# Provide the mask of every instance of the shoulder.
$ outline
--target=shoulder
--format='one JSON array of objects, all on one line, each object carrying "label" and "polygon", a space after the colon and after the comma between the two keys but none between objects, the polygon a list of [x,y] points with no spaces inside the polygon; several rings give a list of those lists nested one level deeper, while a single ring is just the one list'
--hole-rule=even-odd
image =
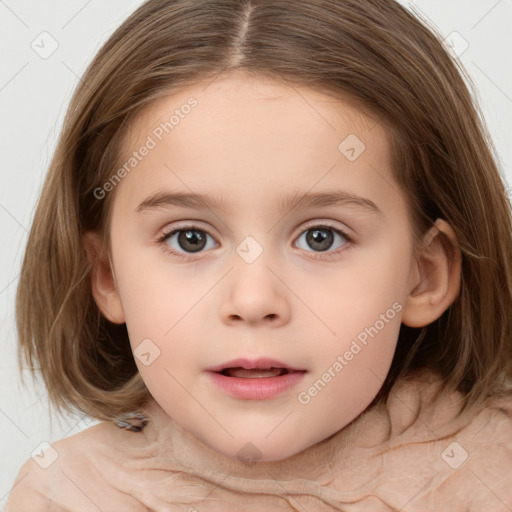
[{"label": "shoulder", "polygon": [[424,372],[397,384],[388,397],[387,401],[378,408],[373,416],[368,416],[365,433],[374,427],[370,422],[378,411],[382,416],[377,417],[385,427],[381,433],[382,443],[375,446],[376,468],[381,464],[386,468],[381,474],[383,488],[392,495],[414,497],[414,502],[407,506],[412,510],[449,510],[456,511],[479,510],[512,511],[512,489],[510,476],[512,472],[512,394],[507,397],[489,397],[484,403],[463,409],[463,397],[460,393],[447,390],[440,393],[440,380],[432,374]]},{"label": "shoulder", "polygon": [[117,448],[126,441],[123,432],[112,423],[102,422],[77,434],[57,441],[42,447],[40,454],[36,454],[25,462],[18,472],[7,501],[5,512],[24,512],[28,510],[35,512],[80,510],[85,512],[101,510],[105,512],[121,509],[127,512],[139,512],[148,510],[112,484],[117,469],[116,458]]},{"label": "shoulder", "polygon": [[451,436],[442,442],[440,455],[443,463],[446,478],[439,490],[439,496],[447,502],[454,501],[456,496],[463,496],[474,507],[470,510],[485,510],[508,511],[512,509],[512,488],[511,484],[512,466],[512,398],[491,400],[485,405],[477,409],[468,411],[466,423]]},{"label": "shoulder", "polygon": [[44,490],[45,484],[42,478],[38,478],[38,473],[36,464],[32,459],[28,459],[20,469],[11,488],[6,505],[5,512],[21,512],[27,510],[34,512],[45,512],[50,510],[50,503]]},{"label": "shoulder", "polygon": [[423,372],[397,386],[389,396],[388,404],[388,412],[397,425],[395,432],[400,431],[407,433],[408,426],[417,425],[416,433],[421,430],[426,439],[430,436],[437,441],[452,438],[456,439],[461,445],[463,440],[472,450],[475,460],[492,463],[496,460],[486,455],[495,450],[500,452],[502,461],[510,466],[506,469],[512,470],[512,391],[506,396],[490,396],[481,403],[463,409],[463,395],[457,391],[442,390],[440,379],[432,373]]}]

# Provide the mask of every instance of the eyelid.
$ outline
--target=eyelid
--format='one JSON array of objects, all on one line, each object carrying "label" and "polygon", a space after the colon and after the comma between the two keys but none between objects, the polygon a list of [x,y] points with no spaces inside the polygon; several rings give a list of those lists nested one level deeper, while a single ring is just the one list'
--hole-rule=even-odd
[{"label": "eyelid", "polygon": [[160,243],[164,243],[172,236],[177,232],[181,231],[194,230],[201,231],[205,233],[212,238],[218,246],[217,237],[211,233],[209,229],[202,227],[200,221],[192,221],[180,223],[178,220],[177,224],[171,226],[171,227],[162,229],[157,236],[156,241]]},{"label": "eyelid", "polygon": [[218,236],[213,234],[213,230],[208,227],[204,227],[201,221],[192,219],[189,221],[177,221],[159,230],[157,236],[157,240],[173,232],[182,230],[184,231],[189,229],[193,230],[195,229],[203,231],[212,237],[217,240]]},{"label": "eyelid", "polygon": [[299,235],[305,231],[314,227],[327,227],[339,232],[350,241],[355,241],[356,237],[355,233],[345,224],[340,225],[335,223],[336,221],[325,220],[320,219],[316,219],[307,222],[301,225],[299,229]]},{"label": "eyelid", "polygon": [[[188,221],[179,222],[171,227],[162,231],[157,237],[157,242],[163,251],[184,260],[196,260],[202,257],[210,251],[200,251],[197,253],[189,253],[176,251],[167,246],[166,242],[179,231],[194,230],[202,231],[212,238],[217,246],[216,236],[211,233],[209,229],[203,228],[200,221],[192,220]],[[331,229],[336,232],[346,240],[345,248],[325,252],[325,257],[323,252],[307,251],[313,259],[326,260],[350,249],[355,242],[355,236],[351,234],[352,230],[344,226],[341,227],[334,224],[335,221],[330,221],[318,219],[314,219],[300,225],[298,233],[293,238],[295,242],[300,236],[312,228],[326,228]]]},{"label": "eyelid", "polygon": [[[351,229],[344,224],[343,227],[334,224],[334,221],[315,219],[300,225],[296,234],[295,238],[302,234],[305,231],[313,227],[322,227],[320,226],[331,228],[340,232],[351,240],[355,240],[355,235]],[[203,231],[215,239],[217,238],[211,233],[210,229],[201,226],[201,221],[192,220],[190,221],[185,221],[182,223],[179,222],[168,229],[163,229],[157,236],[157,241],[166,236],[176,231],[199,228],[199,230]]]}]

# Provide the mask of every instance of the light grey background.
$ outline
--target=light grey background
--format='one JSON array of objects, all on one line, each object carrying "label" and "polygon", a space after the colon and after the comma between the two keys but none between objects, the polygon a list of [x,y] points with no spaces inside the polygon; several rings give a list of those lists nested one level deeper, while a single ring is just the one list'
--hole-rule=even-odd
[{"label": "light grey background", "polygon": [[[130,13],[141,4],[141,0],[78,0],[37,2],[25,0],[0,0],[0,219],[1,252],[0,257],[0,344],[1,352],[0,399],[0,510],[5,506],[6,499],[19,468],[41,442],[52,442],[80,431],[95,422],[77,417],[56,418],[50,425],[46,391],[41,383],[33,383],[29,377],[27,390],[21,387],[16,357],[17,342],[14,319],[15,295],[22,257],[33,212],[71,94],[85,68],[102,44]],[[512,146],[510,142],[512,125],[512,0],[401,0],[404,5],[416,8],[453,46],[455,52],[465,51],[458,56],[477,88],[477,100],[480,104],[496,148],[500,170],[508,183],[512,185]],[[40,53],[51,48],[49,36],[41,35],[46,30],[59,46],[52,55],[43,59],[31,46],[38,48]]]}]

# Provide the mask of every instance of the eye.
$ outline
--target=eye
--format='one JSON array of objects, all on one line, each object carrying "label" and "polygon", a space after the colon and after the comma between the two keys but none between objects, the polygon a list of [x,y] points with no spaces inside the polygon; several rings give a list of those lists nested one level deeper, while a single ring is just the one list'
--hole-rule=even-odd
[{"label": "eye", "polygon": [[[176,227],[165,233],[157,240],[163,251],[172,255],[176,256],[189,260],[193,259],[193,254],[204,252],[203,249],[211,249],[217,245],[214,241],[213,246],[207,247],[208,243],[208,237],[213,238],[208,232],[194,225]],[[352,238],[342,230],[329,225],[313,225],[308,226],[302,233],[297,240],[300,241],[304,238],[306,245],[312,248],[311,255],[314,259],[324,260],[334,255],[336,255],[349,249],[353,242]],[[337,246],[342,248],[329,252],[336,238],[342,239],[342,243]]]},{"label": "eye", "polygon": [[[317,259],[325,259],[333,255],[335,255],[347,250],[353,241],[343,230],[327,225],[315,225],[310,227],[299,236],[298,241],[304,240],[306,245],[312,248],[313,252],[312,256]],[[330,251],[326,256],[317,253],[323,253],[332,248],[336,238],[340,238],[342,242],[337,247],[337,248],[341,247],[341,250]]]},{"label": "eye", "polygon": [[[200,252],[207,246],[207,237],[213,238],[210,234],[196,226],[181,226],[161,235],[158,241],[164,251],[180,257],[189,258],[188,255]],[[185,254],[179,251],[181,250],[185,251]],[[174,247],[170,246],[174,242]]]}]

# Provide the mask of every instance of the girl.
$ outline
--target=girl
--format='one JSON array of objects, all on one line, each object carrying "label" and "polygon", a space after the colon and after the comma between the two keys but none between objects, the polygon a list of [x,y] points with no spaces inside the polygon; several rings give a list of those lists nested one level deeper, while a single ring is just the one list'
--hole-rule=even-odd
[{"label": "girl", "polygon": [[149,0],[130,16],[99,51],[73,97],[30,232],[17,295],[17,323],[22,353],[31,367],[38,362],[54,404],[102,420],[99,424],[39,450],[22,466],[9,498],[7,512],[36,511],[342,511],[512,510],[511,332],[512,312],[512,224],[509,204],[484,128],[461,73],[436,36],[394,0],[214,0]]}]

